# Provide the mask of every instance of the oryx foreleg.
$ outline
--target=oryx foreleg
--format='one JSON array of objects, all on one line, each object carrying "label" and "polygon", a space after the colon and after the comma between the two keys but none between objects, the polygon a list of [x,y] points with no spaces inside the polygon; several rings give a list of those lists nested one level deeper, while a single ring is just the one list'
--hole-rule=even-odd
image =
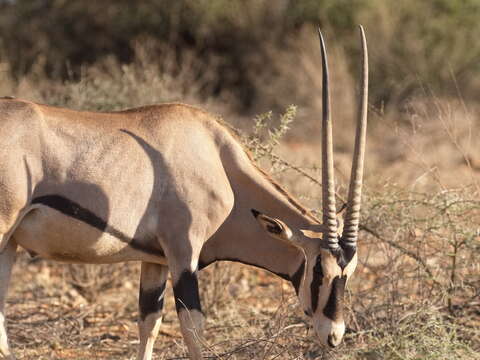
[{"label": "oryx foreleg", "polygon": [[158,334],[162,319],[162,313],[166,283],[168,274],[168,266],[142,262],[141,267],[141,273],[139,297],[139,331],[140,343],[139,347],[138,360],[150,360],[152,356],[153,346]]},{"label": "oryx foreleg", "polygon": [[201,350],[201,342],[204,318],[201,306],[198,285],[197,272],[186,267],[180,274],[176,274],[172,273],[173,286],[176,308],[183,336],[192,360],[198,360],[202,359]]},{"label": "oryx foreleg", "polygon": [[11,275],[11,271],[14,263],[15,262],[17,245],[13,239],[9,239],[1,253],[0,251],[0,358],[3,359],[13,360],[14,356],[10,351],[5,325],[5,316],[4,312],[5,302]]}]

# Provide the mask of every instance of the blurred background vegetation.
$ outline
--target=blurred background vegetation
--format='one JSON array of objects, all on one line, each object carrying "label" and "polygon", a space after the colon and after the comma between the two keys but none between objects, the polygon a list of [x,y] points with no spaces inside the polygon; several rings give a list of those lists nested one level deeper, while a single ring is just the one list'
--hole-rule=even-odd
[{"label": "blurred background vegetation", "polygon": [[[364,201],[358,270],[349,283],[346,345],[331,354],[319,349],[290,287],[266,273],[236,264],[218,264],[201,272],[201,289],[207,315],[207,350],[213,358],[238,359],[476,359],[480,350],[480,269],[478,263],[480,224],[480,130],[478,97],[480,85],[480,0],[136,0],[69,1],[65,0],[0,0],[0,96],[12,95],[34,101],[78,109],[108,111],[168,101],[193,103],[219,114],[242,131],[244,141],[258,161],[307,206],[318,210],[321,196],[318,167],[321,72],[316,25],[320,25],[326,37],[331,69],[337,191],[344,194],[350,168],[360,55],[357,24],[365,25],[370,55],[369,127]],[[44,358],[134,358],[136,338],[138,266],[134,264],[95,266],[65,266],[29,259],[23,254],[15,271],[8,312],[10,337],[19,359]],[[162,358],[177,358],[184,353],[171,295],[156,352]]]},{"label": "blurred background vegetation", "polygon": [[[122,64],[131,64],[138,54],[138,45],[150,42],[148,56],[153,59],[166,52],[180,64],[187,53],[196,58],[195,78],[202,77],[202,73],[215,71],[217,75],[204,84],[203,97],[215,96],[223,92],[233,93],[237,108],[243,111],[251,110],[265,91],[258,78],[268,80],[278,75],[279,67],[276,60],[287,53],[298,52],[305,46],[314,46],[305,39],[305,32],[313,36],[313,26],[320,25],[328,35],[330,45],[339,46],[346,55],[349,68],[354,69],[357,61],[358,43],[355,25],[361,23],[366,27],[370,46],[372,74],[371,103],[380,106],[400,105],[427,86],[438,95],[455,93],[458,87],[465,98],[475,98],[480,76],[480,2],[476,0],[434,0],[428,1],[404,0],[400,2],[379,0],[161,0],[130,1],[126,0],[81,1],[50,0],[0,0],[1,61],[8,63],[12,74],[18,78],[34,70],[43,72],[50,79],[70,79],[79,77],[83,67],[111,58]],[[301,69],[290,67],[292,73]]]}]

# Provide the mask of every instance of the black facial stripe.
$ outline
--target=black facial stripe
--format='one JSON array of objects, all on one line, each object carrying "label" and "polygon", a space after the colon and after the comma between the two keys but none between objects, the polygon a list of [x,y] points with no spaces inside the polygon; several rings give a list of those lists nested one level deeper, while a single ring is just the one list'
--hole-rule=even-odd
[{"label": "black facial stripe", "polygon": [[85,223],[101,231],[109,234],[123,242],[127,243],[133,248],[140,251],[164,257],[165,255],[161,249],[148,248],[142,245],[138,239],[132,239],[130,238],[122,232],[109,225],[105,221],[89,210],[74,202],[60,195],[45,195],[33,199],[31,204],[41,204],[54,209],[62,213]]},{"label": "black facial stripe", "polygon": [[340,247],[334,250],[329,250],[336,259],[337,263],[341,268],[343,270],[348,264],[352,259],[356,252],[356,247],[354,246],[350,246],[343,244],[340,240]]},{"label": "black facial stripe", "polygon": [[312,277],[313,275],[312,281],[310,287],[311,293],[312,311],[315,312],[318,306],[319,289],[323,282],[323,274],[321,264],[321,257],[319,254],[316,259],[316,263],[314,267],[314,271],[312,271]]},{"label": "black facial stripe", "polygon": [[348,263],[345,258],[345,255],[342,247],[340,247],[334,250],[330,250],[330,252],[335,258],[337,263],[340,267],[343,270],[346,266]]},{"label": "black facial stripe", "polygon": [[356,252],[356,246],[343,246],[344,253],[344,257],[347,264],[351,261],[354,256]]},{"label": "black facial stripe", "polygon": [[139,304],[140,316],[143,321],[149,314],[158,312],[162,310],[164,302],[164,293],[166,284],[165,282],[156,288],[147,290],[140,287],[139,294]]},{"label": "black facial stripe", "polygon": [[290,279],[295,289],[297,296],[299,293],[299,289],[301,282],[302,279],[304,275],[305,267],[305,261],[302,261],[301,265],[299,267],[295,273],[291,276],[291,279]]},{"label": "black facial stripe", "polygon": [[343,276],[341,277],[337,276],[332,280],[332,285],[331,292],[323,312],[326,317],[334,321],[338,320],[343,319],[343,313],[344,293],[347,277]]},{"label": "black facial stripe", "polygon": [[322,277],[323,277],[323,270],[322,266],[321,257],[319,254],[316,259],[316,260],[315,264],[313,268],[313,272],[317,273],[318,274]]},{"label": "black facial stripe", "polygon": [[198,281],[196,273],[186,270],[182,272],[182,273],[179,279],[173,287],[175,299],[175,303],[177,312],[183,309],[192,310],[196,310],[202,313],[199,294],[198,285]]}]

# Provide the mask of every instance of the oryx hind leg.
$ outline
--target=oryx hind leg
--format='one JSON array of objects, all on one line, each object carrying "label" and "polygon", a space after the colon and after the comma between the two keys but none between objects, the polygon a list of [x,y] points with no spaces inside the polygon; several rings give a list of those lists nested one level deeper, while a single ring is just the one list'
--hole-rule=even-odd
[{"label": "oryx hind leg", "polygon": [[150,360],[152,356],[153,346],[158,334],[162,319],[162,312],[164,300],[164,296],[168,274],[168,266],[142,262],[141,269],[141,273],[139,297],[139,331],[140,343],[138,356],[138,360]]},{"label": "oryx hind leg", "polygon": [[[9,196],[5,196],[0,201],[0,209],[2,209],[0,216],[0,359],[5,359],[12,360],[14,357],[10,350],[5,325],[5,315],[4,311],[6,298],[11,275],[12,268],[16,257],[17,244],[12,235],[24,216],[27,212],[22,209],[24,205],[24,201],[20,200],[15,197]],[[4,182],[2,187],[9,188]],[[12,193],[6,192],[7,194]]]},{"label": "oryx hind leg", "polygon": [[17,245],[13,239],[10,239],[5,245],[3,251],[0,252],[0,359],[14,360],[14,357],[10,350],[5,325],[5,315],[4,311],[5,305],[5,301],[10,281],[12,268],[15,261]]}]

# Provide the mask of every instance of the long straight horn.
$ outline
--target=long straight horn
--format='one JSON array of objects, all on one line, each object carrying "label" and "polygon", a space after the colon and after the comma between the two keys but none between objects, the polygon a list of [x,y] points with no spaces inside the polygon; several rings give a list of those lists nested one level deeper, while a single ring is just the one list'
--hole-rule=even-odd
[{"label": "long straight horn", "polygon": [[366,139],[367,117],[368,93],[368,61],[367,44],[365,34],[363,27],[359,25],[360,34],[362,45],[362,52],[363,56],[362,65],[361,98],[359,103],[358,118],[353,159],[349,189],[347,207],[343,232],[341,240],[342,244],[352,248],[356,247],[358,235],[361,201],[365,149]]},{"label": "long straight horn", "polygon": [[337,221],[336,216],[335,191],[334,175],[333,156],[332,127],[330,112],[329,79],[328,70],[328,64],[324,39],[319,28],[318,30],[320,43],[322,62],[322,108],[323,112],[322,125],[322,187],[323,209],[323,223],[325,227],[324,238],[324,246],[332,250],[338,249]]}]

